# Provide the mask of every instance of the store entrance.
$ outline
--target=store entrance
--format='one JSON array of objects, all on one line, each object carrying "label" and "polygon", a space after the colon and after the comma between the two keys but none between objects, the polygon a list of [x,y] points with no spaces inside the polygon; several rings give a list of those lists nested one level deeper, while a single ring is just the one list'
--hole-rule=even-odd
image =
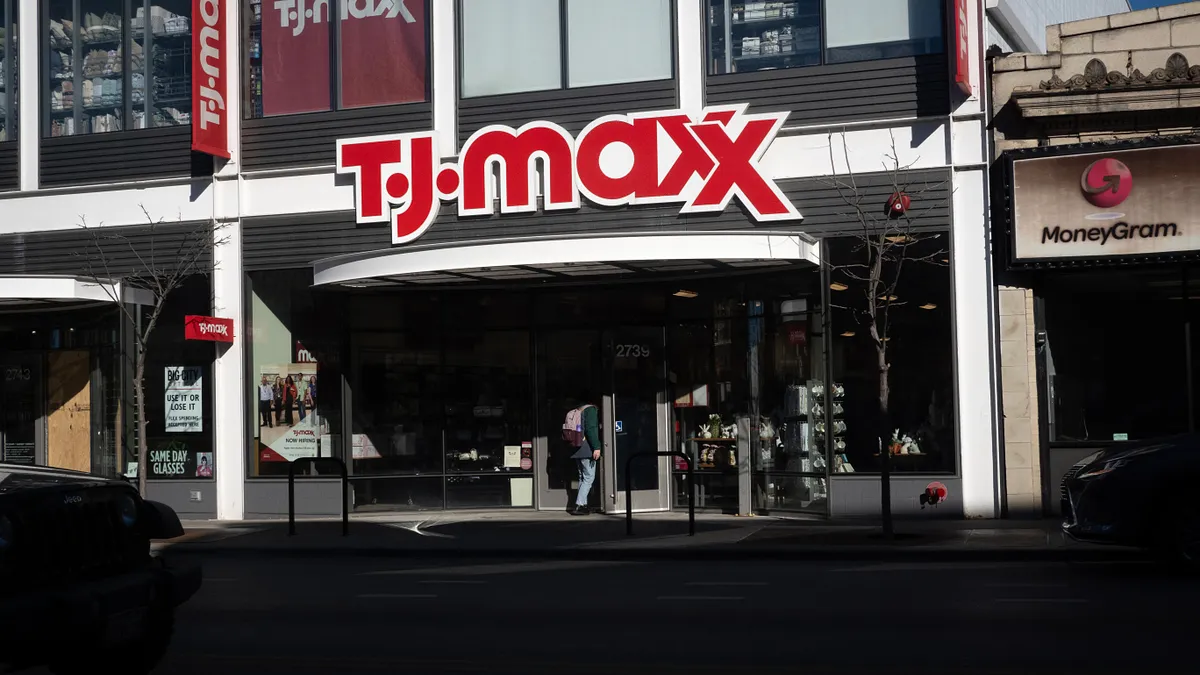
[{"label": "store entrance", "polygon": [[588,502],[590,506],[612,513],[625,509],[625,488],[631,485],[635,510],[663,510],[667,508],[667,460],[651,458],[635,460],[630,474],[625,476],[625,462],[635,451],[659,451],[666,447],[665,331],[661,327],[600,330],[575,329],[546,331],[538,335],[537,345],[539,417],[541,428],[536,449],[539,471],[539,508],[543,510],[564,510],[575,503],[579,481],[572,450],[561,438],[561,423],[569,409],[586,402],[601,407],[601,433],[606,449]]},{"label": "store entrance", "polygon": [[26,465],[44,464],[44,455],[39,423],[43,417],[41,390],[42,377],[40,360],[34,355],[11,353],[0,355],[0,460],[7,463]]}]

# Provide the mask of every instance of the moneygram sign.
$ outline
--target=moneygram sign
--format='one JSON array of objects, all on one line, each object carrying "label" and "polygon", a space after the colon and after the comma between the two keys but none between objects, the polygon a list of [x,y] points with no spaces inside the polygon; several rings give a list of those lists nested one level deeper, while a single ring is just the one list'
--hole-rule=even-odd
[{"label": "moneygram sign", "polygon": [[1200,146],[1185,145],[1014,160],[1013,167],[1013,261],[1156,255],[1172,254],[1200,249]]},{"label": "moneygram sign", "polygon": [[537,212],[539,196],[545,211],[580,209],[583,199],[602,207],[678,203],[683,214],[723,212],[735,195],[752,217],[759,222],[800,221],[800,214],[774,181],[762,171],[759,162],[787,117],[787,113],[747,114],[745,105],[706,108],[695,116],[678,110],[606,116],[592,122],[576,137],[555,122],[535,121],[516,129],[498,124],[478,130],[466,141],[456,161],[444,162],[438,134],[426,132],[344,139],[337,141],[337,172],[354,176],[356,191],[356,219],[358,223],[390,223],[393,243],[402,244],[418,239],[436,219],[442,201],[456,202],[459,217],[495,215],[498,200],[500,214]]}]

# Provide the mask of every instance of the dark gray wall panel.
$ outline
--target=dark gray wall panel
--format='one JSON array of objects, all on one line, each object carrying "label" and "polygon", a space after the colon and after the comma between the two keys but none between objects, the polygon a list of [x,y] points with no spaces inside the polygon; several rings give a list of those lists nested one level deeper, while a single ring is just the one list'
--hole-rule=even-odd
[{"label": "dark gray wall panel", "polygon": [[212,175],[212,161],[208,156],[191,152],[191,126],[181,126],[42,139],[40,151],[40,186],[51,187],[110,183],[114,182]]},{"label": "dark gray wall panel", "polygon": [[19,162],[18,143],[14,141],[0,142],[0,191],[14,191],[19,189]]},{"label": "dark gray wall panel", "polygon": [[[295,482],[295,501],[296,515],[306,517],[335,517],[342,515],[341,502],[341,480],[328,480],[317,478],[298,478]],[[255,479],[245,482],[245,515],[246,519],[271,518],[286,518],[288,514],[287,481]]]},{"label": "dark gray wall panel", "polygon": [[[68,230],[22,234],[0,235],[0,274],[78,275],[91,273],[100,276],[119,277],[144,271],[147,265],[165,267],[175,263],[182,244],[187,248],[200,237],[211,241],[211,230],[200,231],[204,223],[184,222],[139,226],[88,229],[76,228]],[[211,250],[206,250],[200,260],[203,265],[212,266]]]},{"label": "dark gray wall panel", "polygon": [[[919,519],[963,519],[962,480],[954,476],[938,475],[908,475],[892,473],[891,478],[891,502],[893,514],[898,518]],[[879,475],[867,475],[848,477],[843,474],[831,476],[829,489],[831,518],[878,518],[881,512],[881,487]],[[919,497],[931,481],[941,481],[947,488],[948,498],[937,506],[921,508]]]},{"label": "dark gray wall panel", "polygon": [[244,120],[241,134],[241,163],[246,170],[258,170],[335,164],[336,158],[336,140],[342,138],[430,130],[432,126],[432,104],[427,102],[397,106],[375,107]]},{"label": "dark gray wall panel", "polygon": [[[829,179],[798,179],[779,181],[780,186],[806,219],[798,226],[781,223],[760,224],[749,218],[736,201],[721,214],[680,215],[678,205],[604,208],[586,204],[578,211],[522,214],[459,219],[451,204],[443,204],[441,214],[418,244],[445,244],[487,239],[585,234],[589,233],[719,231],[762,229],[779,230],[794,229],[822,236],[860,227],[851,209]],[[388,248],[391,242],[387,224],[357,225],[350,211],[243,219],[243,257],[246,270],[304,267],[321,258]],[[943,229],[949,226],[950,175],[946,169],[906,172],[903,182],[914,195],[913,213],[920,214],[916,228]],[[864,203],[881,214],[893,187],[889,174],[856,175],[857,191]]]},{"label": "dark gray wall panel", "polygon": [[[147,480],[147,498],[167,504],[183,519],[198,519],[207,520],[216,518],[216,486],[213,480],[199,480],[195,481],[179,480],[161,481]],[[199,493],[199,501],[193,500],[193,493]]]},{"label": "dark gray wall panel", "polygon": [[478,129],[491,124],[503,124],[516,128],[529,121],[544,120],[559,124],[575,135],[589,122],[604,115],[659,110],[669,110],[678,107],[675,80],[657,81],[550,91],[464,99],[459,101],[458,116],[460,144]]},{"label": "dark gray wall panel", "polygon": [[787,111],[791,113],[785,126],[812,125],[836,122],[947,115],[950,111],[949,61],[944,54],[875,61],[724,75],[708,76],[706,84],[706,101],[709,105],[749,102],[751,111]]}]

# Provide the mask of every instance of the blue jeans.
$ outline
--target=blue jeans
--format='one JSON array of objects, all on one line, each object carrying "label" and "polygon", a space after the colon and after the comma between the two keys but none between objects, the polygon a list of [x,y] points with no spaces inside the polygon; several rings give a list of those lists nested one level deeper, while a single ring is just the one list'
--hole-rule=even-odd
[{"label": "blue jeans", "polygon": [[579,485],[576,503],[577,506],[586,506],[588,502],[588,497],[594,482],[596,473],[596,460],[589,458],[576,459],[579,475]]}]

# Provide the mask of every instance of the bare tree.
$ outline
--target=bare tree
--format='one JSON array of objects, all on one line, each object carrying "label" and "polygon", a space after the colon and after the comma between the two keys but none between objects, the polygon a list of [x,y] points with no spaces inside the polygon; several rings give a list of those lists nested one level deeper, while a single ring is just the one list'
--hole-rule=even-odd
[{"label": "bare tree", "polygon": [[[221,226],[204,220],[186,229],[171,228],[169,235],[162,220],[156,219],[142,206],[149,225],[131,236],[128,228],[89,226],[84,217],[79,225],[91,235],[88,249],[76,253],[83,262],[84,275],[103,289],[118,308],[133,337],[133,354],[128,353],[123,343],[118,351],[132,370],[135,413],[139,492],[145,495],[148,451],[145,376],[152,335],[157,327],[168,298],[192,277],[209,274],[213,268],[209,265],[214,249],[224,241],[220,237]],[[118,457],[122,456],[124,429],[124,404],[117,404],[116,421]],[[140,296],[145,302],[128,302],[131,298]]]},{"label": "bare tree", "polygon": [[890,196],[881,204],[877,194],[869,195],[861,188],[854,174],[844,136],[841,140],[846,173],[838,175],[835,138],[831,132],[829,139],[832,174],[829,184],[835,188],[846,210],[842,213],[857,223],[847,261],[825,262],[838,282],[846,286],[848,302],[833,306],[849,313],[857,323],[868,331],[874,353],[878,384],[876,429],[872,430],[878,437],[881,474],[881,511],[883,535],[890,538],[894,532],[890,484],[892,441],[889,341],[893,312],[912,308],[896,294],[904,273],[911,265],[948,266],[948,251],[941,233],[921,231],[916,225],[924,214],[946,206],[946,199],[928,202],[921,198],[945,186],[945,182],[912,184],[907,173],[915,163],[902,164],[893,135],[890,153],[882,157],[882,167],[890,182]]}]

